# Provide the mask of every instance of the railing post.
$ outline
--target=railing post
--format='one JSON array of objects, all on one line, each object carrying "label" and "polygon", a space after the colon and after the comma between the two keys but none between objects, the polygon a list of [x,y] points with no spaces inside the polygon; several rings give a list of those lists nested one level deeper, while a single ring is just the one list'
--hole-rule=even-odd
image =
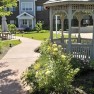
[{"label": "railing post", "polygon": [[78,34],[78,43],[81,43],[81,39],[80,32],[81,23],[81,19],[77,20],[79,21],[79,25]]},{"label": "railing post", "polygon": [[63,47],[64,41],[64,36],[63,32],[64,28],[64,21],[65,15],[63,13],[61,16],[61,35],[62,45]]},{"label": "railing post", "polygon": [[53,18],[52,7],[50,7],[50,38],[53,43]]}]

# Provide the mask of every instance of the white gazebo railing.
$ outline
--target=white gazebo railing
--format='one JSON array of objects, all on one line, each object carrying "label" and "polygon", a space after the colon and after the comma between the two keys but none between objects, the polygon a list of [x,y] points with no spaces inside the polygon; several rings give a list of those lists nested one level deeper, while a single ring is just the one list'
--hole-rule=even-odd
[{"label": "white gazebo railing", "polygon": [[71,48],[71,52],[74,58],[85,59],[91,59],[92,53],[92,45],[82,44],[72,44]]}]

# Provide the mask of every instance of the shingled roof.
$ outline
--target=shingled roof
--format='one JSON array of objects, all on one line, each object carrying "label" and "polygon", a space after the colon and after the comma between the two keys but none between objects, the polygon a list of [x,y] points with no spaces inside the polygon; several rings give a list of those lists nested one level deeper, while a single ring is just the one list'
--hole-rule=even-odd
[{"label": "shingled roof", "polygon": [[74,4],[72,3],[77,4],[84,4],[85,3],[90,4],[94,4],[94,0],[48,0],[48,1],[44,3],[44,5],[49,6],[57,5],[64,4]]}]

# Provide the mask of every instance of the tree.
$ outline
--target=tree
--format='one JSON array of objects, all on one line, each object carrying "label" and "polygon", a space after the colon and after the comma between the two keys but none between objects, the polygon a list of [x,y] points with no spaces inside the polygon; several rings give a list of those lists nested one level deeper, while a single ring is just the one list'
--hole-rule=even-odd
[{"label": "tree", "polygon": [[13,13],[11,12],[10,11],[5,9],[6,8],[10,8],[18,6],[17,5],[17,0],[0,0],[0,14],[1,18],[3,16],[9,16],[9,15]]}]

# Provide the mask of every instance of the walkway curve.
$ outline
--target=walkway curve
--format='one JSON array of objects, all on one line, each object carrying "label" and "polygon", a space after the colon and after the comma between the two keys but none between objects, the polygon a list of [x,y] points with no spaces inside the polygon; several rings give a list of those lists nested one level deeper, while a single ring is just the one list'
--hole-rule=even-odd
[{"label": "walkway curve", "polygon": [[16,46],[11,48],[7,53],[0,61],[0,94],[26,94],[26,92],[22,85],[21,86],[21,82],[20,77],[23,72],[24,71],[25,71],[27,67],[28,67],[35,62],[35,61],[39,56],[39,54],[34,52],[34,49],[40,45],[41,43],[41,41],[30,39],[29,38],[17,37],[18,40],[19,38],[22,42],[22,43]]}]

